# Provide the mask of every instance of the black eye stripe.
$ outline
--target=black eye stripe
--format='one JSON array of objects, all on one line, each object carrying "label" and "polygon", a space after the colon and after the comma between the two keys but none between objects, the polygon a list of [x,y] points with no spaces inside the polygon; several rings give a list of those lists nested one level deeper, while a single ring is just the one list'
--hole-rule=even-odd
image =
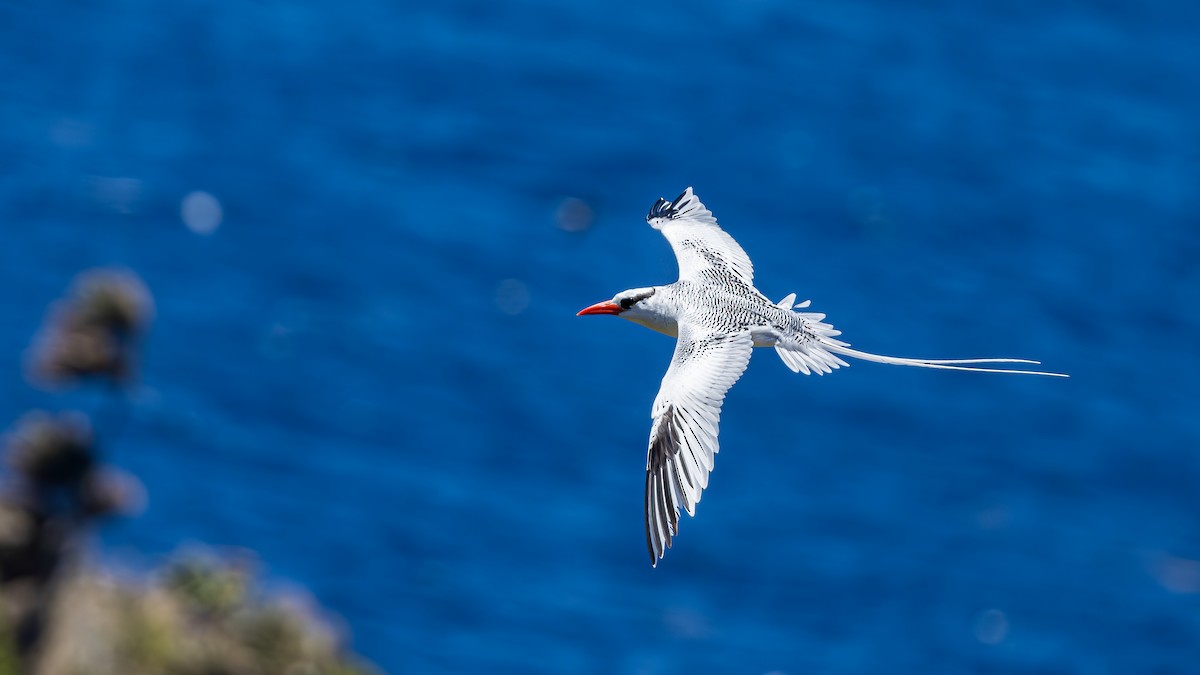
[{"label": "black eye stripe", "polygon": [[620,309],[627,310],[631,307],[654,294],[653,288],[648,292],[637,295],[630,295],[630,297],[617,300],[617,303],[620,304]]}]

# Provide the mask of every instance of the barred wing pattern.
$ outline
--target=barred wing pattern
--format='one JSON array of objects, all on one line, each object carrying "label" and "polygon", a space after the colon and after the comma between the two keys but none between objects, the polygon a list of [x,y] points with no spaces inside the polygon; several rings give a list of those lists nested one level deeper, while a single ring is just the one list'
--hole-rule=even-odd
[{"label": "barred wing pattern", "polygon": [[663,556],[678,531],[681,504],[689,515],[693,515],[712,470],[717,452],[720,411],[725,395],[747,367],[753,346],[752,336],[748,331],[732,335],[710,332],[693,325],[681,324],[674,356],[664,377],[652,410],[653,423],[648,447],[645,504],[647,544],[653,566]]}]

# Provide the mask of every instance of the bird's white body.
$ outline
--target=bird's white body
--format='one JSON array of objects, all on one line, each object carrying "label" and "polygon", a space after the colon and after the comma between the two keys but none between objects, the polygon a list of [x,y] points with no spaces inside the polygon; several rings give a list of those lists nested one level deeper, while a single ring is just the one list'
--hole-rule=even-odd
[{"label": "bird's white body", "polygon": [[689,187],[673,203],[660,198],[646,219],[668,239],[679,262],[680,280],[668,285],[631,289],[583,310],[579,314],[613,314],[677,339],[676,349],[653,406],[645,494],[647,544],[653,565],[659,560],[677,532],[681,505],[691,515],[701,498],[719,448],[717,440],[720,412],[725,394],[746,368],[753,347],[774,347],[786,366],[796,372],[825,374],[849,364],[840,357],[846,356],[889,364],[941,369],[1053,375],[1058,373],[978,367],[971,364],[1038,363],[1020,359],[974,359],[934,360],[891,357],[857,351],[835,337],[841,333],[824,321],[825,314],[795,311],[809,306],[808,301],[795,306],[793,293],[775,304],[753,286],[753,266],[741,247],[724,231]]},{"label": "bird's white body", "polygon": [[678,326],[681,321],[705,321],[707,317],[695,309],[714,306],[724,308],[740,319],[734,330],[742,329],[750,331],[754,347],[776,347],[781,337],[798,336],[824,329],[826,325],[819,323],[824,315],[796,313],[772,303],[751,287],[757,297],[750,298],[719,288],[698,286],[692,282],[677,282],[669,285],[653,287],[655,294],[621,313],[620,317],[672,337],[678,337]]}]

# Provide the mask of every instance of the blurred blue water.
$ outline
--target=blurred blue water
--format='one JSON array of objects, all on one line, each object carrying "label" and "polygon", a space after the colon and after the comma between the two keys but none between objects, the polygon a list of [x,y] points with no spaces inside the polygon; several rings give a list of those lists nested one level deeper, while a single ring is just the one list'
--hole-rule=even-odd
[{"label": "blurred blue water", "polygon": [[[121,263],[140,271],[159,305],[134,416],[112,459],[144,479],[151,499],[145,515],[104,529],[109,556],[155,556],[192,540],[255,549],[275,578],[299,581],[346,621],[358,649],[391,672],[902,672],[1195,673],[1200,655],[1200,319],[1200,83],[1200,15],[1190,2],[915,4],[872,2],[523,3],[447,2],[427,7],[370,0],[307,8],[276,2],[125,2],[0,4],[0,355],[0,424],[33,406],[98,405],[86,391],[64,399],[28,389],[17,363],[48,303],[86,266]],[[646,564],[640,510],[649,408],[673,346],[669,339],[621,321],[574,317],[574,311],[625,288],[673,280],[674,262],[664,241],[641,221],[650,203],[691,184],[756,262],[758,286],[774,298],[797,291],[863,349],[910,356],[1027,356],[1074,375],[1068,382],[857,365],[825,378],[793,376],[770,351],[760,352],[726,404],[719,464],[703,503],[657,570]],[[180,202],[196,190],[219,199],[223,220],[209,236],[184,227]],[[555,215],[569,197],[584,201],[595,217],[583,233],[557,228]]]}]

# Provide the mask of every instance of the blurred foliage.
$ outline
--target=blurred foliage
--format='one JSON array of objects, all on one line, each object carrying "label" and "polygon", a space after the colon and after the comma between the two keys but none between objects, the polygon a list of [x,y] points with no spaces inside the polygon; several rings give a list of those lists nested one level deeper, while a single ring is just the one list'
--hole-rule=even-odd
[{"label": "blurred foliage", "polygon": [[147,585],[122,582],[96,572],[77,573],[64,583],[53,623],[47,630],[47,643],[39,661],[39,674],[50,675],[364,675],[373,671],[341,653],[337,634],[300,600],[285,596],[257,599],[245,569],[213,558],[189,555],[172,562]]},{"label": "blurred foliage", "polygon": [[[11,473],[0,486],[0,675],[351,675],[371,672],[368,666],[341,651],[339,636],[307,604],[294,597],[259,597],[246,566],[203,555],[183,555],[143,582],[119,581],[81,564],[81,550],[92,525],[101,517],[139,511],[143,490],[135,477],[103,464],[89,417],[79,412],[52,413],[37,411],[24,415],[4,437],[3,454]],[[99,379],[121,407],[127,405],[125,388],[135,382],[137,349],[153,315],[153,301],[143,281],[127,270],[100,269],[79,275],[67,297],[53,305],[32,347],[27,365],[31,381],[61,385]]]},{"label": "blurred foliage", "polygon": [[52,305],[31,349],[28,368],[31,379],[44,384],[73,383],[83,378],[98,376],[116,384],[127,384],[135,377],[137,349],[140,339],[154,316],[154,302],[146,286],[136,274],[124,269],[95,269],[80,274],[66,297]]}]

